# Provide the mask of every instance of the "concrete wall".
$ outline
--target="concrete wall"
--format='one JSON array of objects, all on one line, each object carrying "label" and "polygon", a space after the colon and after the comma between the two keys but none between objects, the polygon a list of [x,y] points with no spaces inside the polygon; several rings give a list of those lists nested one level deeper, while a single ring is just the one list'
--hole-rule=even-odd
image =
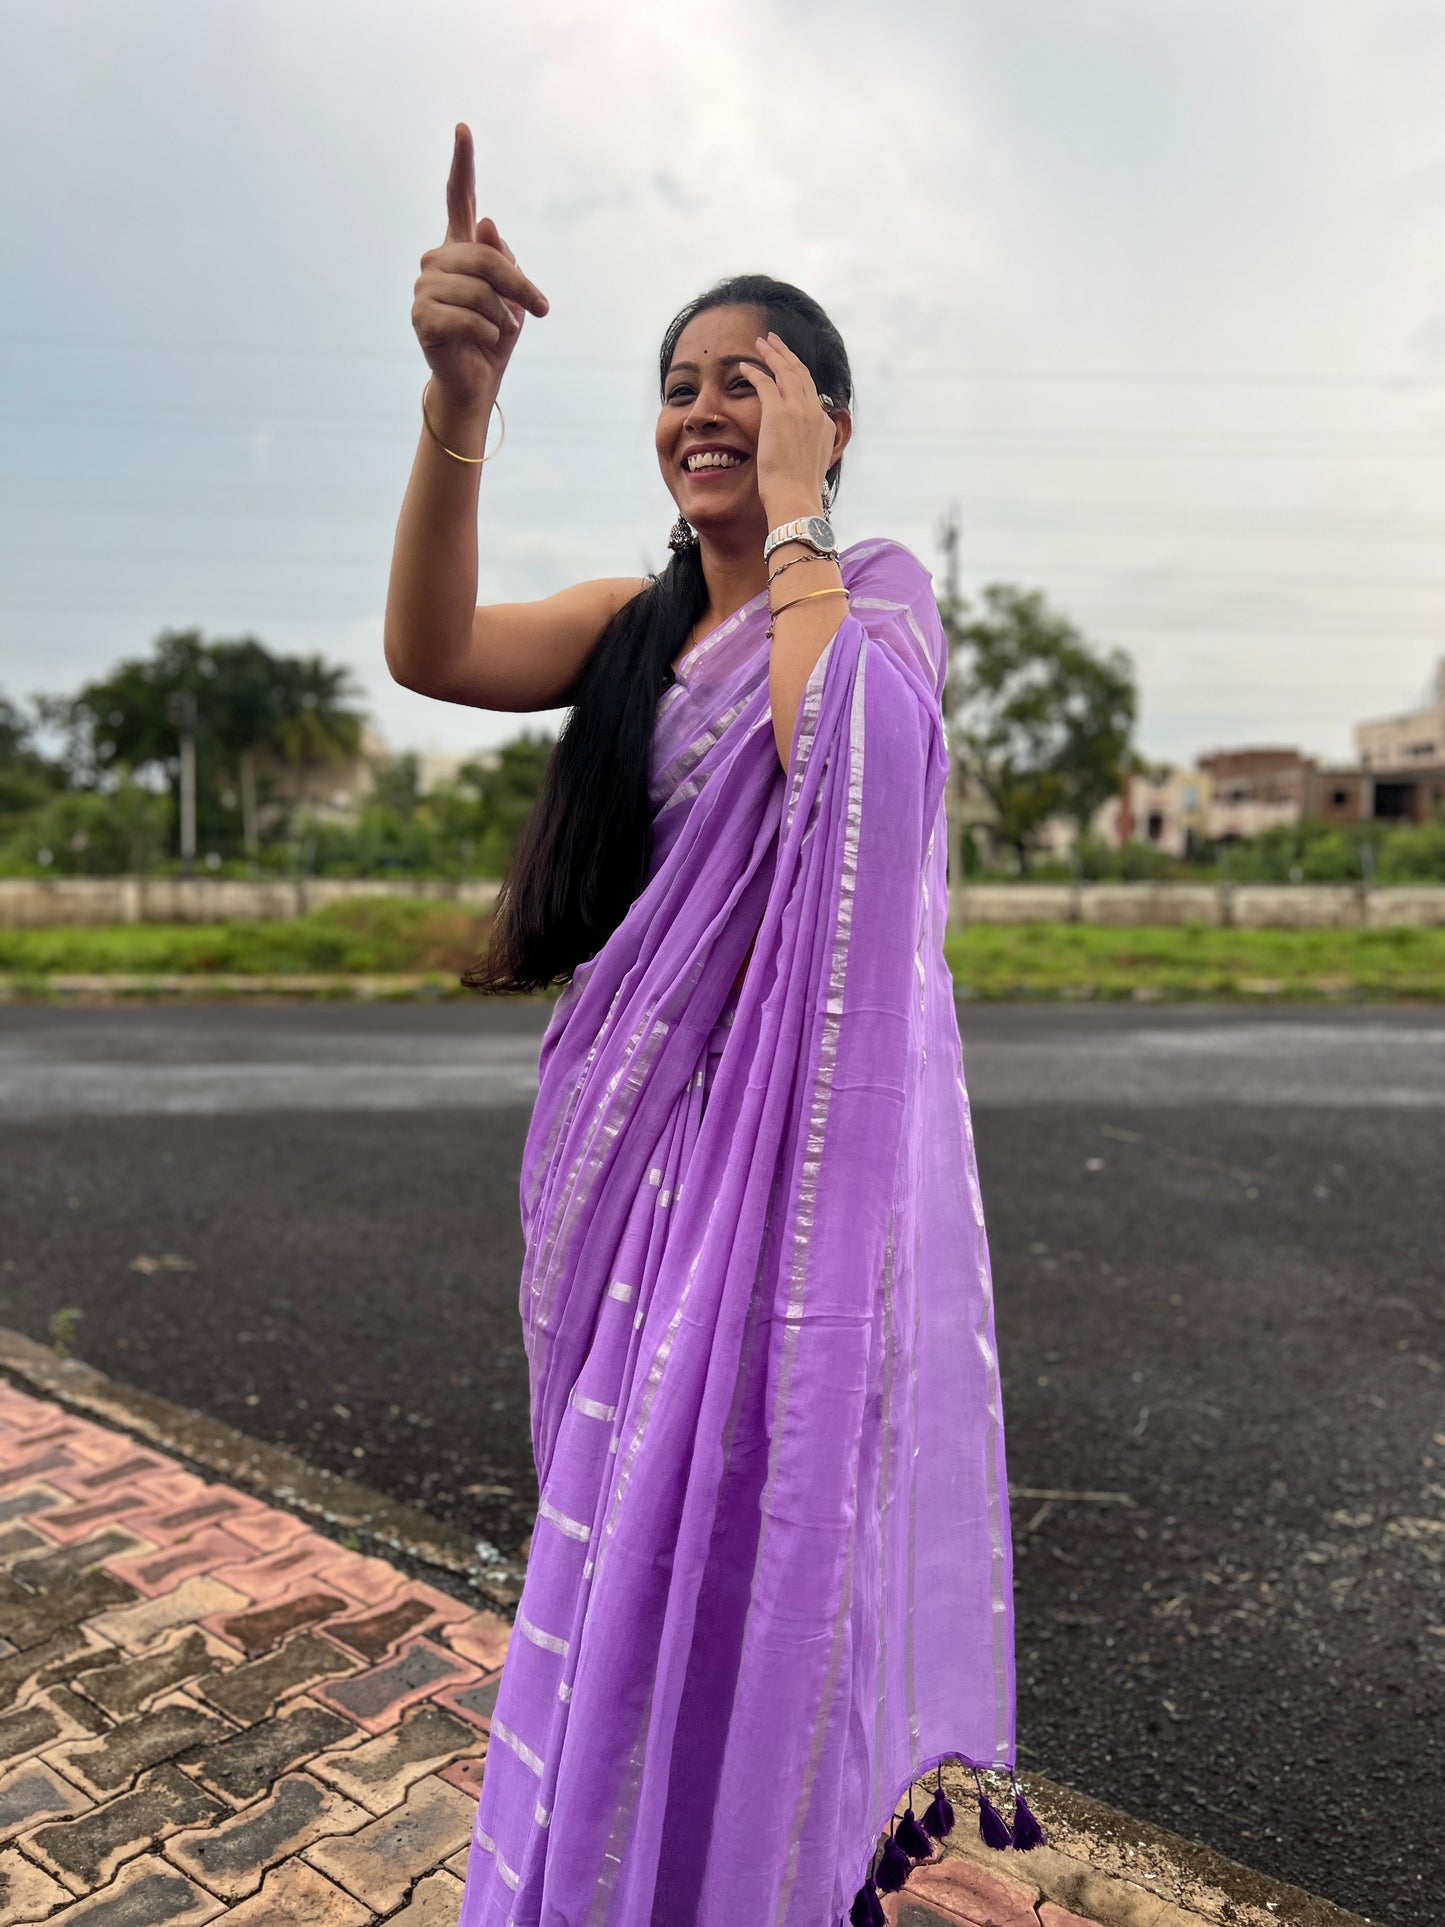
[{"label": "concrete wall", "polygon": [[1076,922],[1116,926],[1198,925],[1249,928],[1368,928],[1445,926],[1445,885],[1401,886],[1250,884],[1171,883],[991,884],[956,887],[951,893],[952,925]]},{"label": "concrete wall", "polygon": [[[1404,886],[1179,883],[999,884],[961,886],[950,893],[954,925],[1077,922],[1115,926],[1201,925],[1276,928],[1445,927],[1445,885]],[[133,923],[211,923],[239,919],[288,919],[339,901],[404,895],[457,902],[482,912],[492,908],[499,886],[494,880],[465,882],[323,879],[256,881],[206,878],[0,879],[0,928]]]},{"label": "concrete wall", "polygon": [[457,902],[482,912],[493,907],[499,886],[494,880],[422,881],[323,879],[249,881],[209,878],[117,878],[43,880],[0,878],[0,927],[45,927],[63,924],[213,923],[245,919],[288,920],[333,903],[368,898],[407,896]]}]

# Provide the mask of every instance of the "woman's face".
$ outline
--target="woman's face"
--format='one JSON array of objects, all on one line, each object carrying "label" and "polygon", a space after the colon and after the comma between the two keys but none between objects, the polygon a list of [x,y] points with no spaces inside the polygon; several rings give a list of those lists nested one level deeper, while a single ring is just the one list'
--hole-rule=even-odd
[{"label": "woman's face", "polygon": [[709,309],[695,317],[680,334],[665,381],[656,432],[656,447],[662,475],[683,516],[699,529],[764,519],[756,478],[756,451],[762,410],[758,392],[741,367],[746,363],[771,379],[757,354],[756,338],[767,329],[765,317],[755,308],[734,306]]}]

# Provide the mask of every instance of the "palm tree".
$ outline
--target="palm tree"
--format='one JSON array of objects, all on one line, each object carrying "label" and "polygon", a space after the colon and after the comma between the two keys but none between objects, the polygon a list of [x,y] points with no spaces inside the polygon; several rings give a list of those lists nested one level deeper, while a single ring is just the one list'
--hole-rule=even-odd
[{"label": "palm tree", "polygon": [[356,755],[361,745],[364,712],[348,705],[357,692],[349,669],[326,662],[321,656],[281,658],[276,663],[274,718],[267,740],[293,771],[293,801],[300,798],[302,773],[307,765],[342,762]]}]

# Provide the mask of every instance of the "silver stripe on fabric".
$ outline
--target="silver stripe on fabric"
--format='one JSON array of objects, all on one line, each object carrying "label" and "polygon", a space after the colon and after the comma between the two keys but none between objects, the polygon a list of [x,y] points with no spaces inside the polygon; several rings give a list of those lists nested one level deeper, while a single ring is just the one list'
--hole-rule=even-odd
[{"label": "silver stripe on fabric", "polygon": [[539,1506],[539,1517],[552,1524],[567,1537],[584,1543],[591,1538],[591,1529],[588,1524],[565,1515],[544,1499]]},{"label": "silver stripe on fabric", "polygon": [[493,1736],[501,1740],[531,1772],[541,1778],[545,1770],[545,1762],[508,1727],[493,1716],[490,1729]]},{"label": "silver stripe on fabric", "polygon": [[656,1187],[660,1185],[664,1173],[660,1167],[653,1167],[649,1170],[648,1177],[648,1182],[650,1186]]},{"label": "silver stripe on fabric", "polygon": [[812,753],[822,701],[828,662],[837,638],[836,633],[824,647],[806,683],[800,708],[800,719],[793,776],[784,813],[784,830],[791,828],[808,762]]},{"label": "silver stripe on fabric", "polygon": [[918,1539],[920,1384],[918,1361],[921,1354],[921,1296],[918,1285],[921,1272],[922,1213],[916,1215],[914,1231],[912,1308],[913,1322],[910,1344],[906,1356],[913,1450],[908,1467],[908,1513],[906,1551],[906,1596],[904,1612],[904,1690],[911,1758],[919,1758],[921,1746],[917,1708],[916,1601]]},{"label": "silver stripe on fabric", "polygon": [[786,1927],[791,1893],[799,1870],[801,1842],[826,1741],[836,1706],[843,1672],[842,1661],[851,1607],[857,1531],[850,1537],[841,1590],[806,1763],[802,1775],[788,1843],[785,1867],[774,1917],[774,1927]]},{"label": "silver stripe on fabric", "polygon": [[915,644],[920,667],[924,672],[929,686],[936,688],[938,670],[930,649],[908,603],[889,599],[854,596],[850,605],[853,610],[864,609],[882,611],[903,617]]},{"label": "silver stripe on fabric", "polygon": [[[532,1286],[533,1323],[550,1316],[556,1286],[571,1253],[575,1228],[591,1196],[608,1155],[617,1140],[672,1027],[649,1009],[629,1040],[623,1060],[597,1100],[587,1138],[574,1164],[542,1245],[542,1275]],[[706,959],[700,956],[688,981],[679,988],[683,998],[689,995]]]},{"label": "silver stripe on fabric", "polygon": [[569,1703],[572,1697],[572,1687],[570,1682],[563,1681],[558,1684],[558,1699],[564,1703]]},{"label": "silver stripe on fabric", "polygon": [[919,647],[920,654],[930,673],[930,678],[936,688],[940,664],[935,658],[933,650],[918,623],[911,606],[906,606],[904,613],[906,622]]},{"label": "silver stripe on fabric", "polygon": [[599,1420],[610,1421],[616,1416],[617,1408],[616,1404],[607,1404],[580,1395],[574,1390],[569,1400],[570,1406],[584,1416]]},{"label": "silver stripe on fabric", "polygon": [[569,1649],[569,1641],[557,1635],[543,1631],[522,1615],[519,1610],[515,1622],[516,1628],[526,1639],[539,1648],[565,1657]]},{"label": "silver stripe on fabric", "polygon": [[496,1871],[504,1883],[512,1890],[516,1890],[520,1884],[520,1873],[506,1864],[498,1853],[496,1857]]},{"label": "silver stripe on fabric", "polygon": [[637,1404],[637,1417],[633,1432],[614,1479],[609,1513],[602,1532],[602,1545],[597,1558],[603,1557],[614,1531],[633,1467],[642,1444],[674,1341],[682,1320],[702,1253],[701,1247],[690,1265],[687,1279],[665,1333],[654,1354],[641,1397]]},{"label": "silver stripe on fabric", "polygon": [[495,1853],[496,1849],[496,1841],[478,1826],[473,1827],[473,1840],[484,1852]]},{"label": "silver stripe on fabric", "polygon": [[856,894],[863,791],[867,651],[858,652],[848,726],[847,800],[840,868],[840,891],[815,1081],[810,1102],[806,1146],[795,1209],[780,1362],[769,1435],[769,1462],[760,1507],[762,1522],[754,1568],[754,1597],[769,1539],[769,1527],[787,1422],[809,1273],[819,1178],[836,1067]]},{"label": "silver stripe on fabric", "polygon": [[608,1285],[606,1296],[623,1303],[631,1302],[636,1292],[636,1285],[615,1280]]},{"label": "silver stripe on fabric", "polygon": [[539,1827],[545,1828],[550,1825],[551,1812],[538,1801],[534,1808],[534,1820]]},{"label": "silver stripe on fabric", "polygon": [[769,591],[765,590],[760,592],[701,640],[682,660],[689,665],[704,659],[742,626],[754,610],[760,610],[766,603]]},{"label": "silver stripe on fabric", "polygon": [[670,1188],[664,1187],[659,1194],[658,1203],[658,1209],[666,1208],[671,1204],[673,1195]]},{"label": "silver stripe on fabric", "polygon": [[888,1587],[889,1564],[886,1553],[889,1514],[891,1506],[893,1470],[893,1407],[895,1364],[895,1227],[894,1212],[890,1210],[885,1245],[885,1258],[882,1281],[882,1309],[884,1356],[881,1392],[881,1442],[879,1481],[880,1544],[886,1549],[880,1564],[879,1656],[875,1708],[870,1813],[880,1810],[883,1801],[882,1764],[886,1752],[884,1724],[887,1700],[889,1637],[892,1608]]},{"label": "silver stripe on fabric", "polygon": [[[567,1260],[572,1226],[586,1206],[603,1163],[639,1093],[649,1067],[659,1051],[670,1026],[655,1019],[655,1006],[648,1006],[624,1047],[623,1058],[595,1103],[591,1123],[570,1168],[555,1189],[558,1195],[549,1224],[528,1250],[523,1280],[530,1294],[531,1326],[536,1327],[550,1314],[556,1281]],[[584,1086],[590,1088],[590,1070],[603,1042],[607,1039],[624,991],[619,985],[599,1034],[593,1041],[576,1088],[579,1102]],[[623,1088],[624,1096],[613,1104],[618,1088]]]},{"label": "silver stripe on fabric", "polygon": [[756,697],[757,689],[753,688],[698,732],[653,779],[652,788],[654,795],[667,795],[657,814],[661,814],[673,805],[684,788],[695,795],[703,786],[703,781],[681,782],[722,738],[728,729]]},{"label": "silver stripe on fabric", "polygon": [[1005,1579],[1008,1551],[1003,1511],[1001,1463],[1003,1437],[1001,1387],[998,1360],[988,1335],[993,1308],[992,1276],[978,1178],[970,1107],[961,1075],[957,1085],[963,1097],[968,1179],[976,1219],[975,1262],[979,1285],[979,1310],[975,1338],[984,1363],[986,1385],[985,1480],[990,1546],[990,1596],[995,1712],[995,1758],[997,1763],[1010,1766],[1013,1746],[1010,1717],[1008,1614],[1010,1603]]}]

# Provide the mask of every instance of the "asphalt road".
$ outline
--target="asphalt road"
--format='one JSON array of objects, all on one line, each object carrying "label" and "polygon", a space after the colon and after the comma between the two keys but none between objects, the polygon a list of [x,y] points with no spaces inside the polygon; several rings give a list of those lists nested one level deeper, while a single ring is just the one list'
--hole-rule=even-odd
[{"label": "asphalt road", "polygon": [[[1030,1766],[1396,1927],[1445,1921],[1445,1296],[1442,1285],[1445,1018],[1428,1012],[963,1006],[961,1014],[996,1274],[1017,1550],[1022,1758]],[[534,1501],[517,1311],[517,1178],[543,1010],[478,1006],[77,1010],[14,1007],[0,1014],[0,1321],[43,1339],[67,1312],[77,1353],[118,1378],[202,1409],[448,1517],[511,1550],[527,1535]]]}]

